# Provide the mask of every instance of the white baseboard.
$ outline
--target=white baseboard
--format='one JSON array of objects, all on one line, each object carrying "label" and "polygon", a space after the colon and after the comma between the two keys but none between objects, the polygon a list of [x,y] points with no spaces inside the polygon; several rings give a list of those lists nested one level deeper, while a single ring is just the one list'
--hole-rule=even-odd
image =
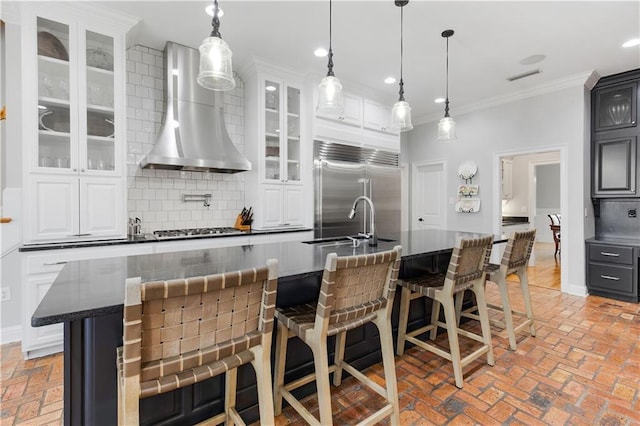
[{"label": "white baseboard", "polygon": [[0,329],[0,344],[4,344],[21,341],[22,339],[22,326],[14,326],[12,327],[8,327]]}]

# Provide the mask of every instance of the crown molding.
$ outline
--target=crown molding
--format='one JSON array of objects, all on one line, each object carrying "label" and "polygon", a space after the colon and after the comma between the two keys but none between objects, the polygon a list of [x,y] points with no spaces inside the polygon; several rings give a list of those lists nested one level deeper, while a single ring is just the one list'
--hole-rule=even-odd
[{"label": "crown molding", "polygon": [[[456,106],[456,116],[458,116],[472,112],[486,109],[505,104],[562,90],[567,88],[579,86],[585,86],[590,89],[593,87],[600,77],[598,73],[592,70],[570,76],[509,94],[497,96],[464,106]],[[438,121],[443,115],[428,114],[419,116],[414,118],[414,124],[419,125]]]}]

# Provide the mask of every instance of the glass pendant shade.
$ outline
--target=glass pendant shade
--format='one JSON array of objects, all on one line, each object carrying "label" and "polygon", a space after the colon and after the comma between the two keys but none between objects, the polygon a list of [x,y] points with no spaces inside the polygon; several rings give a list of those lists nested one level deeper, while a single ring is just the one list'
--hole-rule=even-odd
[{"label": "glass pendant shade", "polygon": [[210,36],[204,39],[199,48],[200,54],[200,59],[199,72],[197,77],[197,81],[201,86],[211,90],[220,91],[225,91],[235,89],[235,80],[233,76],[232,63],[232,53],[227,43],[219,37]]},{"label": "glass pendant shade", "polygon": [[337,115],[343,113],[343,98],[342,85],[337,77],[328,75],[321,80],[319,87],[317,110],[326,114]]},{"label": "glass pendant shade", "polygon": [[392,129],[402,132],[408,131],[413,128],[411,116],[411,108],[408,102],[403,100],[395,103],[392,109],[391,125]]},{"label": "glass pendant shade", "polygon": [[453,141],[457,139],[456,132],[456,124],[452,117],[447,116],[442,118],[439,122],[438,127],[438,141]]}]

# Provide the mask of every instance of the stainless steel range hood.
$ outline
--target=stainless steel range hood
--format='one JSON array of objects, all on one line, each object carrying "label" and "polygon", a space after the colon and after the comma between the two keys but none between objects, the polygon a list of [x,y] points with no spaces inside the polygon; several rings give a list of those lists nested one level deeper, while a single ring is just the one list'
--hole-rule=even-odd
[{"label": "stainless steel range hood", "polygon": [[199,69],[199,50],[168,41],[165,48],[165,73],[166,83],[164,119],[155,146],[140,164],[142,168],[199,171],[209,171],[223,173],[233,173],[251,170],[251,164],[235,147],[224,124],[223,107],[223,94],[202,88],[195,80]]}]

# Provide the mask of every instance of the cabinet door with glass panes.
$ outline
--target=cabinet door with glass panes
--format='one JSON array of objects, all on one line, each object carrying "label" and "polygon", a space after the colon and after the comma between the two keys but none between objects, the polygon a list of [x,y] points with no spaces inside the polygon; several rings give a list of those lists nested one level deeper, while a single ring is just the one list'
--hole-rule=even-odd
[{"label": "cabinet door with glass panes", "polygon": [[122,171],[122,143],[116,136],[116,74],[114,70],[114,53],[116,41],[113,37],[88,30],[72,23],[65,23],[37,16],[37,141],[34,155],[29,159],[31,171],[83,175],[116,175]]},{"label": "cabinet door with glass panes", "polygon": [[264,79],[264,119],[265,131],[263,180],[286,183],[300,183],[301,178],[300,167],[300,136],[301,132],[300,113],[300,89],[274,79]]}]

